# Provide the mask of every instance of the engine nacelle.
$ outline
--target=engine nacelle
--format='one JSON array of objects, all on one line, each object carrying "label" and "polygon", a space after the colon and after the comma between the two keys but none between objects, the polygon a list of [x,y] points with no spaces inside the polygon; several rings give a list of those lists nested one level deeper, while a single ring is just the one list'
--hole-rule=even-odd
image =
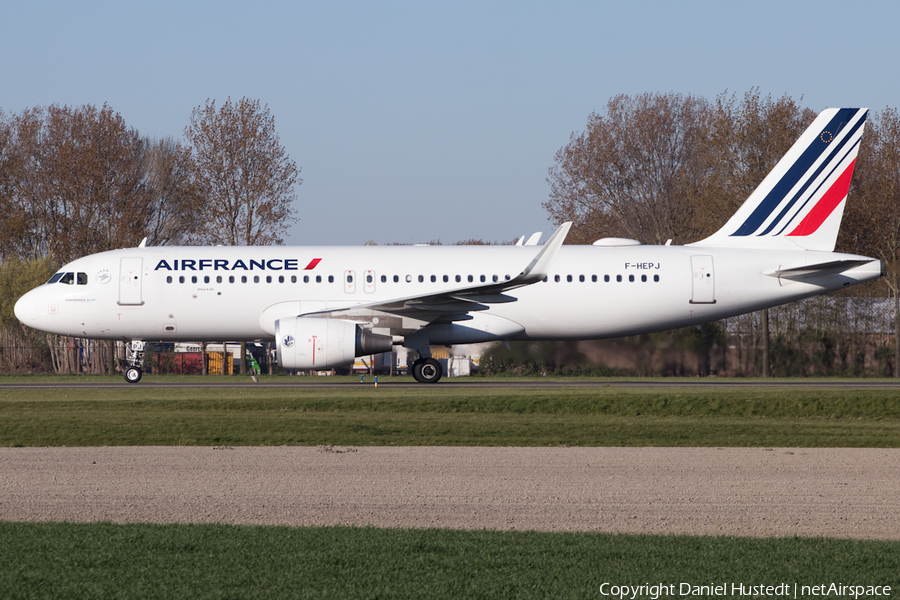
[{"label": "engine nacelle", "polygon": [[302,317],[280,318],[275,324],[275,333],[278,355],[278,362],[283,368],[294,369],[326,369],[354,363],[354,357],[390,351],[392,347],[392,337],[385,335],[375,334],[361,327],[355,322],[335,319]]}]

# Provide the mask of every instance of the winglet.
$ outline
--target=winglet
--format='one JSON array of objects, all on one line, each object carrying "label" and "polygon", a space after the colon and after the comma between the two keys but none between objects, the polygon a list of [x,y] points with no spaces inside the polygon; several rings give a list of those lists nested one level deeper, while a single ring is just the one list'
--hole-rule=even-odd
[{"label": "winglet", "polygon": [[513,281],[520,284],[527,284],[534,283],[541,280],[547,276],[549,267],[563,243],[571,227],[572,222],[565,222],[554,232],[535,257],[529,264]]},{"label": "winglet", "polygon": [[537,245],[542,235],[542,232],[535,232],[532,236],[528,238],[524,245],[527,246],[533,246]]}]

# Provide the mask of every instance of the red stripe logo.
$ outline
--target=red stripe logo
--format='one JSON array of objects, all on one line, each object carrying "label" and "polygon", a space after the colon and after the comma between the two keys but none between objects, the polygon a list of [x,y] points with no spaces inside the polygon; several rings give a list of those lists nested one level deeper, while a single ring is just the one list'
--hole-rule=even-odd
[{"label": "red stripe logo", "polygon": [[831,214],[838,205],[847,197],[855,163],[855,159],[846,169],[794,230],[786,235],[791,236],[806,236],[815,233],[818,229]]},{"label": "red stripe logo", "polygon": [[311,260],[309,264],[306,266],[304,270],[311,270],[315,268],[321,261],[322,259],[318,258],[314,258],[316,259]]}]

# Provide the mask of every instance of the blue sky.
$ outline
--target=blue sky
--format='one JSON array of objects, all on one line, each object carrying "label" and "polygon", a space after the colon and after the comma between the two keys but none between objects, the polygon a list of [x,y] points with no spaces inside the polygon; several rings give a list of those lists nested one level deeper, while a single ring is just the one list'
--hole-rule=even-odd
[{"label": "blue sky", "polygon": [[440,240],[446,243],[464,239],[507,240],[539,230],[552,232],[542,205],[548,195],[547,173],[555,152],[617,93],[674,92],[714,98],[727,89],[742,94],[753,87],[776,97],[786,93],[814,110],[835,106],[900,107],[900,79],[897,75],[899,4],[895,2],[741,2],[338,2],[151,2],[138,5],[113,1],[47,2],[36,0],[0,9],[4,30],[0,40],[0,108],[8,113],[39,105],[109,104],[145,136],[181,138],[192,109],[210,99],[250,97],[269,105],[284,147],[302,170],[303,184],[297,188],[298,221],[286,237],[291,244],[357,244]]}]

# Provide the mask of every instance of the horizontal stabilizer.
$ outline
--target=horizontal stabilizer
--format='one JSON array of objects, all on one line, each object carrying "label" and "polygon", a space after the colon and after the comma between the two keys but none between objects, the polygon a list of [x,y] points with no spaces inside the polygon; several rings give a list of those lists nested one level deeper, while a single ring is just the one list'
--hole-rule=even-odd
[{"label": "horizontal stabilizer", "polygon": [[773,277],[779,277],[789,279],[803,279],[828,275],[834,275],[857,267],[872,262],[872,259],[854,259],[850,260],[840,260],[783,269],[767,272],[764,274]]}]

